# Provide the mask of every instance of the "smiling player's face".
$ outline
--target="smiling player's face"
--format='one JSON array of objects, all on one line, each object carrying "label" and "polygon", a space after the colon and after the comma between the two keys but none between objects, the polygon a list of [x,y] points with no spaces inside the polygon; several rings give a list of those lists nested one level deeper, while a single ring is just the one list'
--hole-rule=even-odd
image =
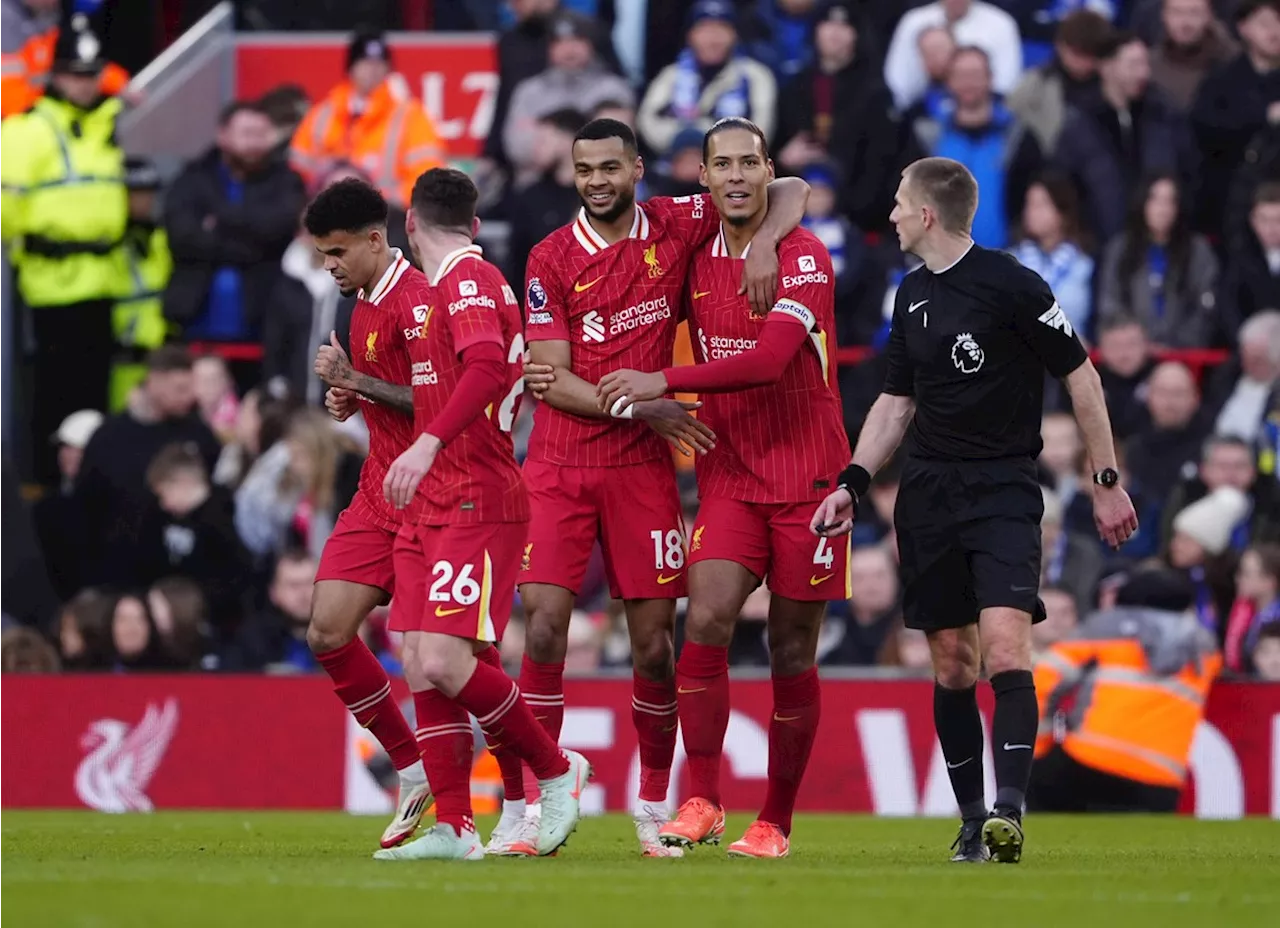
[{"label": "smiling player's face", "polygon": [[590,216],[603,222],[614,222],[635,203],[636,187],[643,174],[643,164],[638,155],[628,153],[621,139],[616,137],[596,140],[579,140],[573,144],[576,189],[585,208]]},{"label": "smiling player's face", "polygon": [[713,201],[722,218],[732,225],[747,225],[768,207],[766,189],[774,177],[773,163],[765,156],[763,144],[757,135],[747,130],[734,128],[718,132],[709,139],[706,162],[702,166],[701,182],[710,192]]},{"label": "smiling player's face", "polygon": [[357,232],[338,231],[316,238],[314,242],[316,249],[324,258],[324,269],[331,274],[343,297],[353,296],[360,289],[368,290],[374,282],[372,278],[378,262],[378,256],[385,247],[384,231],[376,228]]}]

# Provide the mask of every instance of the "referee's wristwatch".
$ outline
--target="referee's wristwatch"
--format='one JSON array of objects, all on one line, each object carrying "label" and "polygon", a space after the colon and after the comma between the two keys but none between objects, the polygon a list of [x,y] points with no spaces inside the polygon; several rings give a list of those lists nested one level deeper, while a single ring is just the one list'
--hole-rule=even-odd
[{"label": "referee's wristwatch", "polygon": [[1108,467],[1093,474],[1093,480],[1094,484],[1109,489],[1117,486],[1119,482],[1119,475],[1115,469]]}]

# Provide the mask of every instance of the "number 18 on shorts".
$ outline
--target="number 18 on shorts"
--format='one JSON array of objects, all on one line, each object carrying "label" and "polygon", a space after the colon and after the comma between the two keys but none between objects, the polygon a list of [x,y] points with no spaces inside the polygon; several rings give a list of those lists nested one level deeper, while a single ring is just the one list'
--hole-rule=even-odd
[{"label": "number 18 on shorts", "polygon": [[421,631],[491,642],[500,641],[510,617],[527,523],[475,523],[438,526],[404,526],[398,533],[394,550],[394,566],[398,582],[389,625],[394,632]]}]

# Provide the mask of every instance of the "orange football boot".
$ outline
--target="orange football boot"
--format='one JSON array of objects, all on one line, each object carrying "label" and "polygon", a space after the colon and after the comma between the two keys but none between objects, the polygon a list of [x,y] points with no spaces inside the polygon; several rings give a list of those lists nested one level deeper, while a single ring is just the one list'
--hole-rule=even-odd
[{"label": "orange football boot", "polygon": [[725,829],[725,818],[723,808],[715,805],[703,798],[695,797],[688,800],[681,805],[675,817],[661,826],[658,836],[663,845],[690,848],[697,844],[719,844]]},{"label": "orange football boot", "polygon": [[729,846],[727,850],[728,856],[750,858],[781,858],[789,856],[789,839],[777,825],[757,820],[748,827],[743,837]]}]

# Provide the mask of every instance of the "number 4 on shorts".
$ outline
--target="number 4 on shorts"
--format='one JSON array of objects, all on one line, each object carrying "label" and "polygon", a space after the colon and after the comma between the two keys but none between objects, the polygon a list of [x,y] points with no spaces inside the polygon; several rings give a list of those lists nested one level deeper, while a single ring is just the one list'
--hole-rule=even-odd
[{"label": "number 4 on shorts", "polygon": [[829,540],[824,537],[819,537],[813,560],[813,563],[829,570],[832,568],[834,561],[834,551],[830,545]]}]

